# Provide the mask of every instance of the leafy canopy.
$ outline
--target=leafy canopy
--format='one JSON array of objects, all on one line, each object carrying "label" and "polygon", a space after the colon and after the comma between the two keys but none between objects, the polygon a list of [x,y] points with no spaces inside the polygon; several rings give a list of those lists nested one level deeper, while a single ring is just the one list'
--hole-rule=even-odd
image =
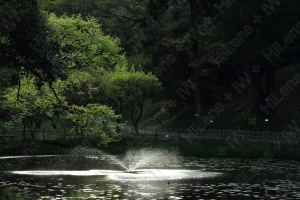
[{"label": "leafy canopy", "polygon": [[60,43],[60,52],[62,55],[63,59],[65,59],[69,68],[72,69],[79,69],[102,70],[113,70],[117,66],[126,66],[126,57],[120,53],[121,49],[119,46],[120,42],[119,39],[106,35],[104,35],[101,31],[100,25],[98,24],[96,19],[92,17],[88,17],[84,19],[79,15],[76,16],[74,15],[70,17],[64,16],[58,17],[54,14],[49,14],[49,22],[53,27],[56,31],[55,36]]}]

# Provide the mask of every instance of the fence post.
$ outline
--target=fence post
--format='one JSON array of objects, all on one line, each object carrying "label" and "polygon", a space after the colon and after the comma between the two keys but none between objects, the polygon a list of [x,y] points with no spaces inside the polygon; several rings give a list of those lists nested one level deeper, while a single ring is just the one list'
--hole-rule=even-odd
[{"label": "fence post", "polygon": [[259,137],[259,131],[256,131],[255,134],[255,141],[257,141]]},{"label": "fence post", "polygon": [[265,140],[266,142],[269,134],[269,132],[266,132],[265,135]]},{"label": "fence post", "polygon": [[259,141],[259,131],[256,131],[255,136],[255,141]]},{"label": "fence post", "polygon": [[260,131],[260,132],[259,136],[260,134],[259,141],[261,141],[262,135],[262,131]]},{"label": "fence post", "polygon": [[257,141],[259,138],[259,131],[256,131],[255,137],[255,141]]}]

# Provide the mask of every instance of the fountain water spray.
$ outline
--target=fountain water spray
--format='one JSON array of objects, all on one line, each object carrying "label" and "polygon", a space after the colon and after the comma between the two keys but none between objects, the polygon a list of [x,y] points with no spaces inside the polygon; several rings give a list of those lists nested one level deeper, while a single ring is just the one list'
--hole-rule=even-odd
[{"label": "fountain water spray", "polygon": [[126,172],[129,173],[136,173],[136,171],[132,170],[131,171],[130,165],[130,161],[131,161],[129,157],[128,159],[128,167]]},{"label": "fountain water spray", "polygon": [[130,150],[125,154],[124,159],[128,161],[128,165],[127,172],[135,173],[136,169],[147,167],[150,165],[153,165],[160,168],[166,166],[170,167],[170,166],[179,164],[181,159],[177,152],[165,150],[166,149],[157,149],[143,148],[145,149],[135,150]]},{"label": "fountain water spray", "polygon": [[[82,148],[83,149],[76,149],[68,155],[62,155],[61,160],[65,160],[65,156],[78,157],[78,159],[72,159],[73,166],[77,167],[72,170],[68,167],[64,170],[55,168],[50,170],[16,171],[13,171],[14,174],[39,175],[49,175],[51,176],[60,174],[61,175],[84,176],[106,176],[107,179],[112,180],[138,181],[145,180],[170,180],[192,178],[199,178],[215,176],[220,174],[208,172],[204,172],[197,170],[182,169],[183,159],[177,152],[164,149],[156,149],[146,148],[138,150],[128,150],[123,157],[106,154],[99,150]],[[88,170],[82,170],[82,166],[87,167],[91,166],[85,161],[92,161],[93,166],[94,168],[88,168]],[[122,167],[122,170],[113,170],[114,166],[111,165]],[[54,160],[58,158],[55,155]],[[81,165],[82,162],[85,165]]]},{"label": "fountain water spray", "polygon": [[104,158],[109,161],[114,163],[121,167],[127,172],[134,173],[137,169],[146,168],[150,165],[156,168],[163,168],[166,166],[171,167],[179,164],[181,160],[181,156],[177,152],[173,150],[161,149],[145,148],[137,150],[128,150],[125,154],[123,158],[121,158],[118,156],[108,154],[103,152],[96,149],[84,148],[77,148],[72,150],[71,155],[75,155],[82,156],[92,157],[96,159],[99,158]]}]

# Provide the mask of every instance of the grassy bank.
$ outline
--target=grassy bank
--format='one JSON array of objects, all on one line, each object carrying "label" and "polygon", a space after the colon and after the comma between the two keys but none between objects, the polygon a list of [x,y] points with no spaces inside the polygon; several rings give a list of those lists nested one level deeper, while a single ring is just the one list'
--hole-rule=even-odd
[{"label": "grassy bank", "polygon": [[[110,144],[106,147],[104,146],[97,146],[97,141],[91,141],[90,147],[112,154],[122,154],[130,149],[153,148],[173,149],[177,149],[181,155],[185,156],[206,157],[224,157],[231,158],[229,157],[244,158],[259,158],[263,156],[266,151],[273,155],[274,159],[300,159],[300,145],[288,144],[280,144],[279,148],[274,145],[274,143],[264,142],[254,142],[240,141],[239,144],[233,143],[230,145],[223,140],[210,139],[194,140],[187,141],[182,139],[180,140],[148,140],[141,143],[137,143],[132,140],[125,140],[125,139],[119,142]],[[42,155],[65,154],[72,148],[84,146],[81,140],[73,140],[71,141],[35,141],[39,148],[33,155]],[[17,141],[0,145],[0,156],[17,155],[24,155],[24,150],[30,147],[30,143],[34,141]],[[128,143],[132,143],[131,147]],[[31,155],[27,152],[26,154]]]}]

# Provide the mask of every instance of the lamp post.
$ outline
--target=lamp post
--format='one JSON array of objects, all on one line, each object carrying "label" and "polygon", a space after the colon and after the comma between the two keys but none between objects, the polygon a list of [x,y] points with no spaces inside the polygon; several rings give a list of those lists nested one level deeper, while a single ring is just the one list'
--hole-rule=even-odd
[{"label": "lamp post", "polygon": [[210,122],[210,128],[212,129],[213,128],[212,123],[213,125],[213,120],[211,118],[209,122]]},{"label": "lamp post", "polygon": [[268,130],[268,120],[269,122],[268,118],[265,119],[266,124],[267,132]]}]

